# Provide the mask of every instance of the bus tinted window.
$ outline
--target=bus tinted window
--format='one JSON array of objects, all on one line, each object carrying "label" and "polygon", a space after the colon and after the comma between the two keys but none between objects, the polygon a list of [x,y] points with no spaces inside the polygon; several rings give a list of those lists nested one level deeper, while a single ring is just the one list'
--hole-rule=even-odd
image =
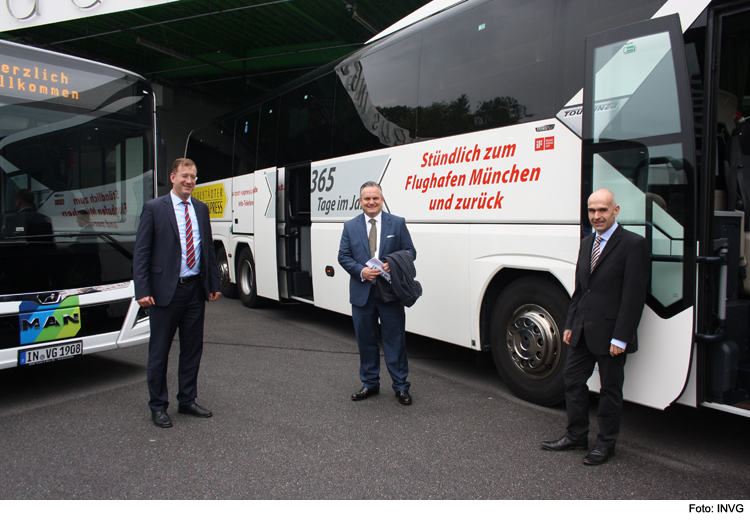
[{"label": "bus tinted window", "polygon": [[259,110],[260,109],[256,108],[236,118],[235,125],[235,146],[234,175],[243,175],[253,172],[257,167],[258,132]]},{"label": "bus tinted window", "polygon": [[354,109],[359,117],[359,125],[376,137],[382,146],[394,146],[412,142],[416,136],[416,115],[421,39],[421,33],[403,40],[347,63],[336,71],[344,89],[337,92],[337,99],[350,98],[352,105],[344,102],[344,109],[349,114],[342,117],[354,125],[350,109]]},{"label": "bus tinted window", "polygon": [[284,165],[298,161],[323,159],[330,157],[333,109],[334,80],[332,76],[325,76],[284,94],[281,99],[278,141],[278,165]]},{"label": "bus tinted window", "polygon": [[553,57],[554,15],[556,2],[552,0],[517,0],[486,4],[424,32],[419,87],[418,133],[420,140],[509,125],[525,121],[547,117],[554,114]]},{"label": "bus tinted window", "polygon": [[199,181],[203,183],[214,181],[232,176],[232,156],[233,150],[232,129],[224,123],[208,125],[194,131],[189,137],[186,156],[194,161],[199,171]]},{"label": "bus tinted window", "polygon": [[350,95],[351,89],[346,86],[355,86],[349,81],[359,70],[359,65],[346,65],[335,72],[340,81],[336,87],[332,149],[332,156],[336,157],[374,150],[387,146],[382,143],[377,136],[373,134],[365,124],[367,117],[363,115],[362,107],[357,104],[357,98]]},{"label": "bus tinted window", "polygon": [[258,146],[257,157],[257,169],[276,166],[277,144],[277,136],[279,117],[279,104],[280,98],[276,98],[264,103],[263,103],[260,109],[260,122]]}]

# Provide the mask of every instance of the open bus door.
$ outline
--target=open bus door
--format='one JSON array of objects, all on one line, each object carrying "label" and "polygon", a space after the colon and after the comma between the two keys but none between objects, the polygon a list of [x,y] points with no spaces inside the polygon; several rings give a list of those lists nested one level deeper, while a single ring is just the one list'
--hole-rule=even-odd
[{"label": "open bus door", "polygon": [[[581,210],[582,225],[590,231],[586,201],[592,191],[606,187],[613,192],[621,209],[617,220],[622,226],[643,236],[650,242],[652,262],[647,302],[638,331],[639,351],[627,358],[624,395],[627,400],[662,409],[676,401],[685,389],[691,368],[695,312],[696,248],[695,152],[689,79],[679,16],[669,15],[587,37],[584,87]],[[598,392],[600,379],[595,374],[589,381],[590,388]]]},{"label": "open bus door", "polygon": [[255,178],[254,237],[255,279],[257,286],[257,296],[279,301],[279,285],[277,255],[277,181],[283,181],[283,169],[270,168],[255,172]]},{"label": "open bus door", "polygon": [[279,256],[280,286],[283,297],[296,302],[313,304],[311,225],[311,195],[310,188],[311,166],[310,161],[285,167],[284,193],[279,196],[280,209],[279,214]]}]

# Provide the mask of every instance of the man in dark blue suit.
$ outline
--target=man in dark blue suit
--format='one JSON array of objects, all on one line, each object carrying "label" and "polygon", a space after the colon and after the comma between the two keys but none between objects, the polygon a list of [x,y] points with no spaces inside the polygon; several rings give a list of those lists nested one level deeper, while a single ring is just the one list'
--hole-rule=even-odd
[{"label": "man in dark blue suit", "polygon": [[[405,310],[399,301],[383,302],[374,283],[382,272],[366,264],[372,258],[382,258],[395,251],[406,250],[416,259],[416,252],[404,219],[382,211],[383,205],[382,189],[376,182],[367,182],[360,188],[360,205],[365,213],[345,222],[338,257],[339,264],[350,274],[350,301],[352,305],[352,314],[360,357],[360,378],[364,386],[350,397],[355,401],[362,400],[379,393],[380,355],[378,341],[378,328],[380,323],[385,360],[393,382],[392,387],[400,403],[406,405],[413,403],[409,393],[410,383],[406,381],[408,374],[408,363],[405,342]],[[389,264],[384,262],[383,271],[390,272]]]},{"label": "man in dark blue suit", "polygon": [[135,296],[140,306],[149,308],[151,332],[150,336],[147,376],[150,397],[149,404],[154,424],[160,427],[172,427],[172,421],[167,413],[168,397],[166,377],[169,351],[177,328],[179,328],[180,351],[178,373],[178,412],[204,418],[212,417],[212,413],[196,404],[198,372],[202,353],[205,301],[216,301],[220,296],[221,286],[212,238],[209,211],[205,204],[191,197],[197,178],[197,168],[192,160],[180,158],[174,161],[170,177],[173,187],[168,195],[151,200],[145,204],[137,234],[133,262],[134,270]]}]

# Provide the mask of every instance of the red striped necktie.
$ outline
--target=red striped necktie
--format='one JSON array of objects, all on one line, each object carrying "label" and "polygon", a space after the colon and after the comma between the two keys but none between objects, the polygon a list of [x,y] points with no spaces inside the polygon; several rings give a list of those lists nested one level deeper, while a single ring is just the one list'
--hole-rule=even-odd
[{"label": "red striped necktie", "polygon": [[193,268],[195,264],[195,251],[193,243],[193,239],[191,221],[189,214],[188,207],[188,202],[182,202],[185,207],[186,236],[186,252],[187,264],[189,268]]},{"label": "red striped necktie", "polygon": [[597,236],[594,244],[591,259],[590,274],[594,270],[600,255],[600,244],[602,240],[602,236]]}]

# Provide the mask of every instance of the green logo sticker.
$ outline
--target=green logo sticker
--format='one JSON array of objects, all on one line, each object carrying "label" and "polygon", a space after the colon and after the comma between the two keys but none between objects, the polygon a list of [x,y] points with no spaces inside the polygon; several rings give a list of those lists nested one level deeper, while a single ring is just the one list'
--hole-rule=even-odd
[{"label": "green logo sticker", "polygon": [[78,296],[73,296],[65,299],[57,305],[41,306],[28,301],[23,301],[19,307],[19,319],[20,341],[21,345],[44,342],[73,337],[77,335],[81,328],[81,316],[78,304]]}]

